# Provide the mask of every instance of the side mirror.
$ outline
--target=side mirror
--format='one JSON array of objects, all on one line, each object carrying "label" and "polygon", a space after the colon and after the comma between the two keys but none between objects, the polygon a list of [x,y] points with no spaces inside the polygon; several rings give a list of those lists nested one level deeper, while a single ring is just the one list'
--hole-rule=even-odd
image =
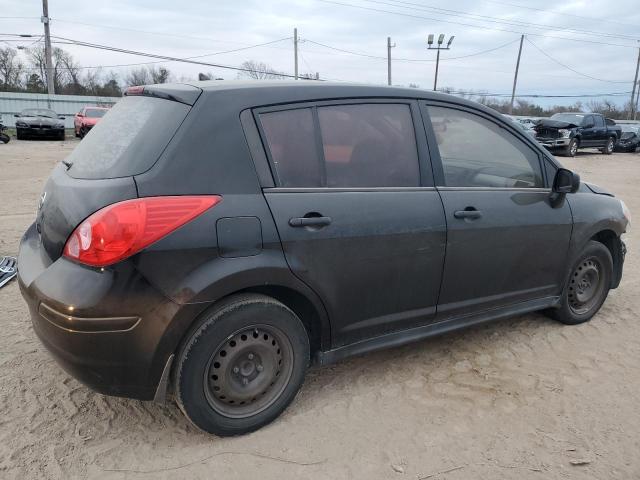
[{"label": "side mirror", "polygon": [[556,173],[553,183],[552,192],[561,194],[574,193],[579,189],[580,183],[580,176],[577,174],[567,169],[560,168]]}]

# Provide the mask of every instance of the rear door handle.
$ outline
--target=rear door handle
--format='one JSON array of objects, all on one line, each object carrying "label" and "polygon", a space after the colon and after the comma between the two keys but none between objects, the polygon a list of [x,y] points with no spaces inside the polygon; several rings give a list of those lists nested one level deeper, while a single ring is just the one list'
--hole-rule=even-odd
[{"label": "rear door handle", "polygon": [[321,216],[313,217],[301,217],[291,218],[289,221],[289,225],[292,227],[323,227],[329,225],[332,221],[331,217]]},{"label": "rear door handle", "polygon": [[477,219],[482,216],[482,212],[478,210],[473,207],[467,207],[466,209],[457,211],[454,212],[454,217],[458,219]]}]

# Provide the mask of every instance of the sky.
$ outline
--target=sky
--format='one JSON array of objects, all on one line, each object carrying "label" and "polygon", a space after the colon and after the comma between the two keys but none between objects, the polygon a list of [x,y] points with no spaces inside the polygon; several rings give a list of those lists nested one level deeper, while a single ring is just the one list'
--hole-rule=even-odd
[{"label": "sky", "polygon": [[[521,33],[525,35],[517,91],[520,95],[591,95],[631,91],[640,43],[640,6],[638,0],[572,0],[549,2],[514,0],[312,0],[239,1],[113,0],[107,2],[59,0],[50,0],[51,34],[60,37],[181,58],[212,54],[200,60],[237,67],[245,60],[265,62],[277,70],[290,74],[294,72],[293,29],[297,26],[299,37],[299,68],[301,73],[318,73],[324,79],[364,83],[387,84],[387,36],[392,38],[392,77],[394,85],[417,84],[422,88],[433,89],[436,51],[427,49],[427,36],[431,33],[455,37],[450,50],[441,52],[438,87],[451,87],[457,90],[510,95]],[[0,15],[0,34],[24,33],[41,35],[43,28],[40,19],[42,4],[40,0],[3,0]],[[83,66],[105,66],[147,62],[152,60],[126,54],[60,44]],[[236,71],[166,61],[176,79],[197,77],[198,72],[207,72],[226,79],[238,78]],[[573,103],[577,98],[527,99],[544,105]],[[136,66],[103,68],[124,75]],[[9,44],[29,46],[36,38]],[[628,97],[605,97],[622,104]],[[261,47],[243,48],[274,41]]]}]

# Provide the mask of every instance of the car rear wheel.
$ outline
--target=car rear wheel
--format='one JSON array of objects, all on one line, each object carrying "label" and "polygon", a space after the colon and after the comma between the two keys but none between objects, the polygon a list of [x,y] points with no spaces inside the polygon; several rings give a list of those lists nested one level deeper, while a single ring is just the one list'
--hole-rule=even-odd
[{"label": "car rear wheel", "polygon": [[565,155],[570,157],[574,157],[577,153],[578,147],[578,140],[574,138],[570,142],[565,149]]},{"label": "car rear wheel", "polygon": [[24,136],[22,132],[18,131],[17,130],[16,135],[17,140],[23,140],[24,138]]},{"label": "car rear wheel", "polygon": [[610,289],[613,267],[612,257],[606,246],[599,242],[589,241],[573,268],[565,286],[561,301],[560,307],[549,311],[550,316],[563,323],[573,325],[588,321],[596,314],[604,302]]},{"label": "car rear wheel", "polygon": [[87,133],[87,131],[85,127],[81,127],[79,136],[81,139],[85,137]]},{"label": "car rear wheel", "polygon": [[289,308],[274,299],[263,295],[248,294],[230,297],[205,315],[188,336],[178,354],[173,380],[177,403],[189,420],[196,426],[204,431],[222,436],[238,435],[253,431],[273,421],[291,402],[302,385],[310,357],[309,339],[302,322]]},{"label": "car rear wheel", "polygon": [[609,155],[613,153],[615,145],[615,141],[611,136],[607,141],[607,142],[605,146],[602,150],[603,154]]}]

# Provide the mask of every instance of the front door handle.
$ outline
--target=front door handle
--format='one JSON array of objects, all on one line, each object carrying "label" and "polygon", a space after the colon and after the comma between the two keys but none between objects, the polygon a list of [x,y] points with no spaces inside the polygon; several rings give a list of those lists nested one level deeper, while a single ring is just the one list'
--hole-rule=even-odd
[{"label": "front door handle", "polygon": [[289,225],[292,227],[323,227],[329,225],[332,221],[331,217],[321,216],[310,216],[308,217],[299,217],[289,219]]},{"label": "front door handle", "polygon": [[471,219],[471,220],[480,218],[482,216],[482,212],[478,210],[473,207],[468,207],[463,210],[455,211],[453,216],[458,219]]}]

